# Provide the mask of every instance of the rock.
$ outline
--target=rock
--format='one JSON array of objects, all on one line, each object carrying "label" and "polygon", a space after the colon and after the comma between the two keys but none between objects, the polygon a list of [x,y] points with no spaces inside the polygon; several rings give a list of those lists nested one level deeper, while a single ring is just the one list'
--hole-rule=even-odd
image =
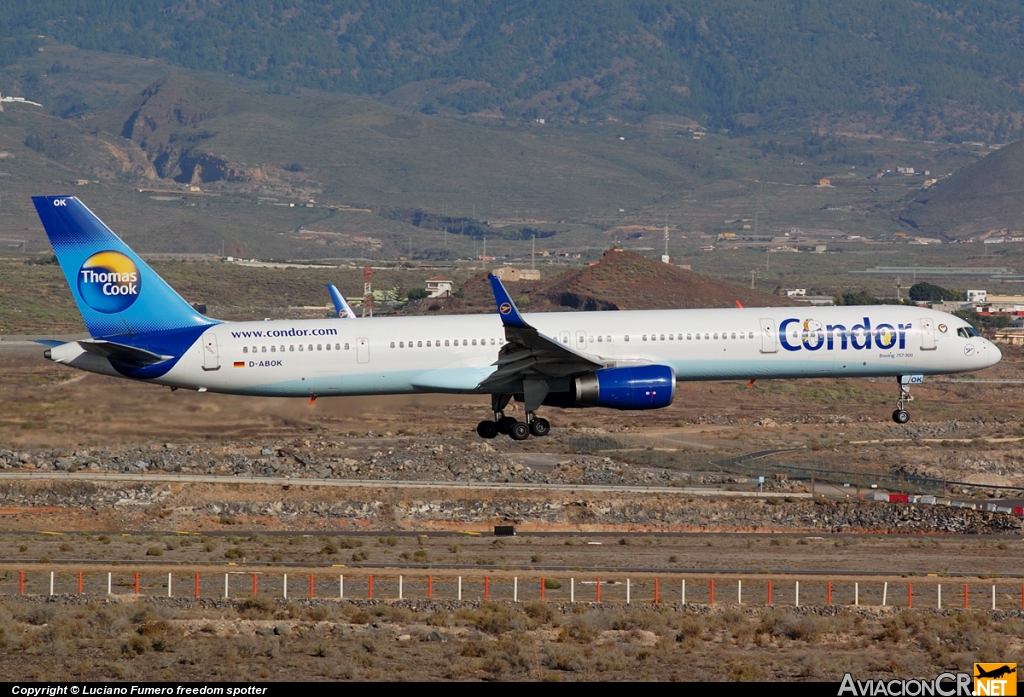
[{"label": "rock", "polygon": [[287,636],[291,633],[291,629],[288,625],[282,624],[277,624],[273,629],[273,634],[280,636]]}]

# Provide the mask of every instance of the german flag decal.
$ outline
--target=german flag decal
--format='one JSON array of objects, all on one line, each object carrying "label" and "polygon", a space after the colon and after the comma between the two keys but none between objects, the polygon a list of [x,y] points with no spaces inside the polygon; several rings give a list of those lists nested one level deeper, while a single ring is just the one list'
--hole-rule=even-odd
[{"label": "german flag decal", "polygon": [[235,368],[244,368],[245,366],[245,362],[235,361],[233,364]]}]

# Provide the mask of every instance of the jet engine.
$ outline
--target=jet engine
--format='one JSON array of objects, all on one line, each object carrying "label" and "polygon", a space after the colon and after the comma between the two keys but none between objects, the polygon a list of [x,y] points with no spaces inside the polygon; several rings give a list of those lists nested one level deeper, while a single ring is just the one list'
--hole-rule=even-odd
[{"label": "jet engine", "polygon": [[660,365],[643,365],[638,366],[607,368],[576,378],[572,382],[572,401],[578,404],[630,410],[656,409],[666,407],[674,400],[675,376],[672,367]]}]

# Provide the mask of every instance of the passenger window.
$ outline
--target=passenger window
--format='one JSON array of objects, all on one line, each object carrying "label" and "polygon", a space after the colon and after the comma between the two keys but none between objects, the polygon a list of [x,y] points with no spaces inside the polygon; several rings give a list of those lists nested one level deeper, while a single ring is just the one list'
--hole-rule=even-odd
[{"label": "passenger window", "polygon": [[612,341],[612,337],[610,335],[606,337],[606,342],[610,343]]},{"label": "passenger window", "polygon": [[624,335],[624,340],[625,342],[629,342],[630,340],[629,335]]},{"label": "passenger window", "polygon": [[313,345],[311,344],[308,345],[308,350],[311,351],[313,351]]},{"label": "passenger window", "polygon": [[710,335],[708,333],[704,333],[704,338],[705,340],[709,340],[710,339]]},{"label": "passenger window", "polygon": [[331,346],[329,343],[325,345],[326,350],[330,351],[331,350]]},{"label": "passenger window", "polygon": [[276,352],[276,346],[273,346],[273,344],[270,348],[270,352]]},{"label": "passenger window", "polygon": [[464,346],[468,346],[468,340],[464,339],[462,341],[462,345]]},{"label": "passenger window", "polygon": [[695,339],[698,340],[702,339],[701,338],[701,333],[700,335],[699,333],[695,335]]},{"label": "passenger window", "polygon": [[686,336],[687,341],[692,340],[692,336],[689,332]]},{"label": "passenger window", "polygon": [[282,345],[280,347],[280,352],[285,352],[285,347],[286,346]]},{"label": "passenger window", "polygon": [[449,346],[449,340],[445,340],[444,342],[444,346]]},{"label": "passenger window", "polygon": [[421,341],[417,341],[417,347],[421,347],[423,346],[423,342]]},{"label": "passenger window", "polygon": [[395,342],[391,341],[393,342],[390,342],[390,346],[391,348],[395,348]]},{"label": "passenger window", "polygon": [[[317,351],[323,351],[322,346],[321,344],[317,344]],[[312,349],[312,345],[310,345],[311,350]]]},{"label": "passenger window", "polygon": [[475,346],[477,345],[477,340],[475,339],[472,340],[472,345]]},{"label": "passenger window", "polygon": [[405,348],[404,341],[399,342],[399,348]]},{"label": "passenger window", "polygon": [[597,342],[602,342],[603,340],[604,339],[600,336],[597,337]]},{"label": "passenger window", "polygon": [[267,348],[265,344],[264,346],[261,346],[261,351],[262,353],[266,353],[267,352]]},{"label": "passenger window", "polygon": [[736,338],[736,333],[732,333],[731,336],[731,338],[735,340]]},{"label": "passenger window", "polygon": [[298,345],[298,349],[300,352],[304,350],[303,347],[303,345]]},{"label": "passenger window", "polygon": [[344,345],[344,349],[347,350],[349,350],[350,346],[349,343],[346,342]]},{"label": "passenger window", "polygon": [[428,340],[426,343],[426,345],[427,347],[431,347],[431,341]]},{"label": "passenger window", "polygon": [[495,345],[495,339],[492,338],[490,341],[490,343],[492,346]]},{"label": "passenger window", "polygon": [[244,354],[248,353],[248,348],[247,346],[243,346],[243,350],[242,351]]},{"label": "passenger window", "polygon": [[670,334],[668,336],[669,341],[674,340],[674,335]]},{"label": "passenger window", "polygon": [[642,339],[643,341],[647,341],[647,335],[642,335]]}]

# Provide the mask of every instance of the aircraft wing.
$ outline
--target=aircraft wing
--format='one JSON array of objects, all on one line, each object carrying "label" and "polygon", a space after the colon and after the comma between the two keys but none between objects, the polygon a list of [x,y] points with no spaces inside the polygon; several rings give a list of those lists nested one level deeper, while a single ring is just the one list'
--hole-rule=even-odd
[{"label": "aircraft wing", "polygon": [[497,369],[481,382],[479,386],[484,386],[531,378],[562,378],[592,372],[606,366],[598,357],[575,350],[551,337],[542,334],[523,319],[510,296],[499,279],[493,275],[489,275],[499,314],[504,326],[507,343],[501,350],[497,362],[493,364]]}]

